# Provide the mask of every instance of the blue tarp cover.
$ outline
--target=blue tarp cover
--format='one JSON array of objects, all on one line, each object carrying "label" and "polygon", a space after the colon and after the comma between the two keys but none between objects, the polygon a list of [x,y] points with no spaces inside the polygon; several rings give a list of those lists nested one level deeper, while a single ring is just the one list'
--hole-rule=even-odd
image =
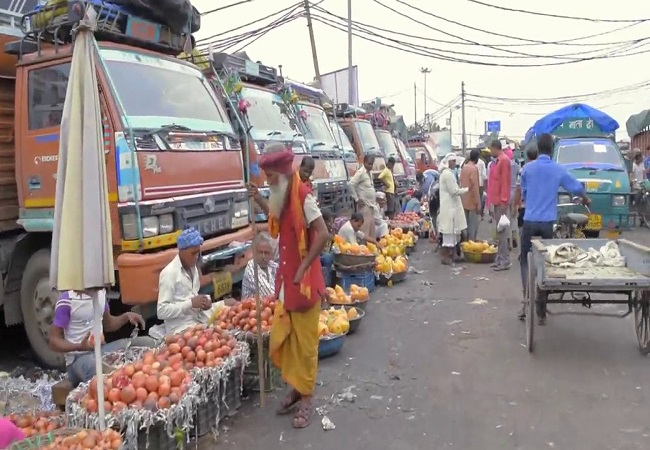
[{"label": "blue tarp cover", "polygon": [[592,119],[604,133],[614,133],[619,127],[618,122],[609,115],[586,104],[576,103],[561,108],[539,119],[526,134],[525,141],[527,143],[534,137],[544,133],[552,133],[565,121],[571,119]]}]

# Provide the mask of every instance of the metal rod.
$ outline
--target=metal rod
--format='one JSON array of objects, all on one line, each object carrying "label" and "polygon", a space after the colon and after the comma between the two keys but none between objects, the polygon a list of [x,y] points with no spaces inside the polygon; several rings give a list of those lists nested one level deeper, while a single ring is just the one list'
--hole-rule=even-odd
[{"label": "metal rod", "polygon": [[464,81],[461,84],[461,93],[462,123],[461,125],[462,129],[462,148],[463,156],[466,156],[466,150],[467,146],[466,137],[466,128],[465,105],[465,86]]},{"label": "metal rod", "polygon": [[352,54],[353,50],[352,37],[352,0],[348,0],[348,18],[347,22],[348,44],[348,90],[349,104],[355,105],[356,104],[354,84],[353,67],[353,58]]}]

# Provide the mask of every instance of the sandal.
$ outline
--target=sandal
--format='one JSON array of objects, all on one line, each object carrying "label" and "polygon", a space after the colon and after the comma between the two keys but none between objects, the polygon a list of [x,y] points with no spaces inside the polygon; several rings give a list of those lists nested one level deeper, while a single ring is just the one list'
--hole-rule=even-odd
[{"label": "sandal", "polygon": [[280,402],[280,406],[276,412],[279,415],[284,415],[290,413],[296,406],[301,399],[301,395],[296,391],[292,389]]},{"label": "sandal", "polygon": [[293,419],[293,427],[297,429],[302,429],[308,427],[311,423],[313,412],[312,404],[311,399],[301,401],[298,410]]}]

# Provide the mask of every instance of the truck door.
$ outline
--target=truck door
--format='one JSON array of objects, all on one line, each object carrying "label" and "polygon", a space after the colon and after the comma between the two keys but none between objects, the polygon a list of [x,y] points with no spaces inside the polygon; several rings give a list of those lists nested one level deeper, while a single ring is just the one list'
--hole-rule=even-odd
[{"label": "truck door", "polygon": [[70,70],[70,61],[36,65],[27,68],[27,83],[22,85],[21,97],[27,100],[27,108],[21,108],[21,123],[20,162],[21,176],[18,182],[18,187],[23,207],[28,208],[52,208],[54,204],[59,143],[60,126]]}]

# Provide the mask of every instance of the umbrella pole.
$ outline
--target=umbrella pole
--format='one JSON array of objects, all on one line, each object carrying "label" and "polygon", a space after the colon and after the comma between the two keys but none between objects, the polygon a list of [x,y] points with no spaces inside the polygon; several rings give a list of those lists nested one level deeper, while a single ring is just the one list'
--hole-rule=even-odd
[{"label": "umbrella pole", "polygon": [[253,258],[254,262],[255,294],[257,330],[258,369],[260,396],[260,407],[265,408],[265,389],[264,366],[264,349],[263,344],[261,311],[262,307],[259,278],[259,269],[257,263],[257,251],[255,243],[255,239],[257,236],[257,226],[254,224]]},{"label": "umbrella pole", "polygon": [[102,324],[104,308],[101,306],[105,305],[105,299],[106,293],[104,289],[93,291],[92,296],[94,318],[93,325],[94,347],[96,370],[98,407],[100,431],[104,431],[106,427],[105,420],[105,414],[103,366],[101,350],[101,346]]}]

